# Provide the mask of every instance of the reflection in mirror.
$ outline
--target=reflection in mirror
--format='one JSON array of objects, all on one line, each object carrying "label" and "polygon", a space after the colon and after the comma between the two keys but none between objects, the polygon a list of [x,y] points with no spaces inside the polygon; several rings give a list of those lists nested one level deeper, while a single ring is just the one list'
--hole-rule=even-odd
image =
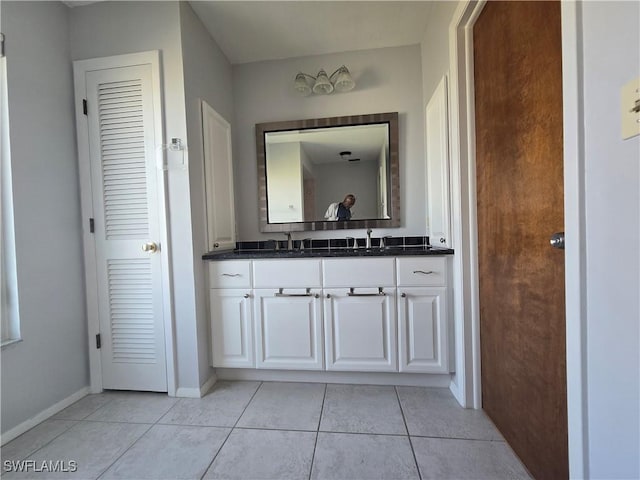
[{"label": "reflection in mirror", "polygon": [[386,181],[388,165],[389,146],[388,123],[342,127],[276,132],[267,132],[265,136],[268,216],[269,223],[306,222],[329,220],[337,218],[326,214],[330,206],[334,204],[333,211],[348,193],[356,198],[355,205],[350,208],[351,219],[389,219]]},{"label": "reflection in mirror", "polygon": [[[377,114],[271,123],[256,125],[261,232],[314,230],[372,227],[396,227],[400,225],[397,113]],[[349,208],[349,204],[339,206],[347,195],[353,195],[356,202]]]}]

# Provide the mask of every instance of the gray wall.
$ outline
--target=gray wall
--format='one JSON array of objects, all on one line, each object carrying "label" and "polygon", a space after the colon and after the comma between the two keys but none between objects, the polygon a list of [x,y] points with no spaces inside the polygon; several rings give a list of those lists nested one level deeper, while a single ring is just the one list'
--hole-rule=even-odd
[{"label": "gray wall", "polygon": [[6,46],[12,170],[13,176],[17,274],[22,342],[1,349],[2,377],[1,419],[3,433],[29,419],[88,385],[88,360],[78,171],[76,154],[73,85],[68,33],[68,8],[59,2],[4,2],[0,2],[2,29],[6,36]]},{"label": "gray wall", "polygon": [[193,234],[193,267],[196,280],[196,305],[199,378],[200,385],[207,381],[211,373],[209,358],[209,325],[207,312],[208,294],[205,281],[205,265],[200,256],[208,250],[206,240],[207,233],[206,228],[207,223],[205,204],[204,166],[200,99],[204,100],[233,127],[232,67],[225,56],[187,2],[180,2],[180,16],[185,95],[191,200],[191,214]]},{"label": "gray wall", "polygon": [[457,1],[442,1],[435,2],[431,10],[426,30],[421,44],[422,58],[422,75],[424,99],[423,100],[423,114],[426,109],[427,104],[443,75],[449,73],[450,64],[449,49],[449,27],[454,13],[459,4]]},{"label": "gray wall", "polygon": [[[240,240],[267,239],[270,235],[259,233],[255,133],[255,124],[264,122],[399,111],[401,206],[402,228],[375,231],[374,236],[424,234],[426,209],[424,188],[425,180],[422,99],[422,78],[420,45],[402,47],[366,50],[236,65],[233,69],[235,114],[234,145],[236,212]],[[357,84],[354,90],[346,93],[336,93],[326,96],[301,97],[292,89],[296,73],[300,71],[315,75],[321,67],[330,73],[343,64],[349,68]],[[326,232],[305,232],[305,236],[316,238],[328,238],[336,233]]]},{"label": "gray wall", "polygon": [[[175,137],[187,142],[187,131],[180,23],[180,8],[178,2],[102,2],[71,9],[70,18],[71,59],[76,60],[154,50],[159,50],[161,57],[165,135],[165,141]],[[177,386],[187,388],[200,388],[200,360],[202,340],[198,336],[198,313],[196,297],[196,284],[202,284],[201,276],[196,282],[193,258],[201,252],[194,252],[192,225],[190,172],[176,163],[181,159],[178,155],[169,154],[168,183],[170,250],[177,351]]]},{"label": "gray wall", "polygon": [[621,140],[619,87],[640,75],[640,46],[637,23],[640,16],[640,2],[585,2],[581,4],[582,14],[583,91],[581,101],[584,111],[584,166],[585,176],[587,312],[587,357],[589,478],[640,478],[640,331],[639,327],[640,257],[640,137]]},{"label": "gray wall", "polygon": [[316,165],[316,218],[323,219],[328,206],[332,203],[342,201],[346,194],[353,194],[356,198],[356,203],[352,209],[353,219],[362,219],[377,218],[377,200],[378,185],[377,175],[378,169],[377,162],[371,161],[352,163],[333,163]]}]

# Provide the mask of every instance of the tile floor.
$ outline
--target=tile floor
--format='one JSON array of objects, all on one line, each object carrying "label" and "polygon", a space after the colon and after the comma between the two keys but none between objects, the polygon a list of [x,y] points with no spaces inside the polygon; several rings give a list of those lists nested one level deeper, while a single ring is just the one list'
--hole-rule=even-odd
[{"label": "tile floor", "polygon": [[77,461],[77,471],[73,473],[49,472],[3,472],[3,478],[144,479],[349,479],[529,479],[527,472],[482,411],[461,409],[447,389],[433,388],[238,381],[217,383],[212,391],[202,399],[177,399],[154,393],[110,392],[86,397],[1,448],[3,468],[9,461],[32,460],[39,470],[50,461]]}]

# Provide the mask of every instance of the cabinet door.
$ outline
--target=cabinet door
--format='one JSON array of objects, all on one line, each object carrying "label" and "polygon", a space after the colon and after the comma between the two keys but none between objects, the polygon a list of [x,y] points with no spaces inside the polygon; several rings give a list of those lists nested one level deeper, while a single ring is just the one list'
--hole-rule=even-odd
[{"label": "cabinet door", "polygon": [[205,181],[208,233],[208,246],[210,251],[235,249],[235,226],[233,176],[233,171],[231,147],[231,129],[229,123],[212,109],[206,102],[202,101],[203,142],[205,170]]},{"label": "cabinet door", "polygon": [[327,363],[327,370],[358,371],[397,371],[395,288],[383,289],[383,295],[377,294],[378,288],[357,288],[352,292],[348,289],[324,289],[325,344]]},{"label": "cabinet door", "polygon": [[255,294],[256,343],[256,368],[274,369],[323,370],[322,326],[320,289],[310,289],[307,295],[306,289],[256,289]]},{"label": "cabinet door", "polygon": [[249,290],[233,289],[210,289],[210,298],[211,337],[212,353],[212,367],[238,367],[251,368],[255,366],[254,356],[252,310],[252,300]]},{"label": "cabinet door", "polygon": [[398,288],[398,316],[400,336],[399,347],[400,371],[405,372],[438,373],[448,373],[448,332],[446,287],[431,287],[429,288]]}]

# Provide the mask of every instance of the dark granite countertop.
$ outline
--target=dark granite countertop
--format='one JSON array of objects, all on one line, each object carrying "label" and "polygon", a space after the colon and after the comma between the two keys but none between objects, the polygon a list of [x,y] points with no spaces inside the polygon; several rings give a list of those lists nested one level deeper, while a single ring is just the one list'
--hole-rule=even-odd
[{"label": "dark granite countertop", "polygon": [[267,250],[263,249],[251,250],[237,250],[221,252],[208,252],[202,256],[203,260],[257,259],[264,258],[304,258],[325,257],[329,258],[334,257],[367,257],[390,256],[411,256],[434,255],[453,255],[454,249],[433,247],[429,246],[406,246],[404,247],[388,247],[383,249],[377,248],[368,249],[362,248],[355,249],[351,248],[317,249],[294,250],[290,251],[281,249],[279,250]]}]

